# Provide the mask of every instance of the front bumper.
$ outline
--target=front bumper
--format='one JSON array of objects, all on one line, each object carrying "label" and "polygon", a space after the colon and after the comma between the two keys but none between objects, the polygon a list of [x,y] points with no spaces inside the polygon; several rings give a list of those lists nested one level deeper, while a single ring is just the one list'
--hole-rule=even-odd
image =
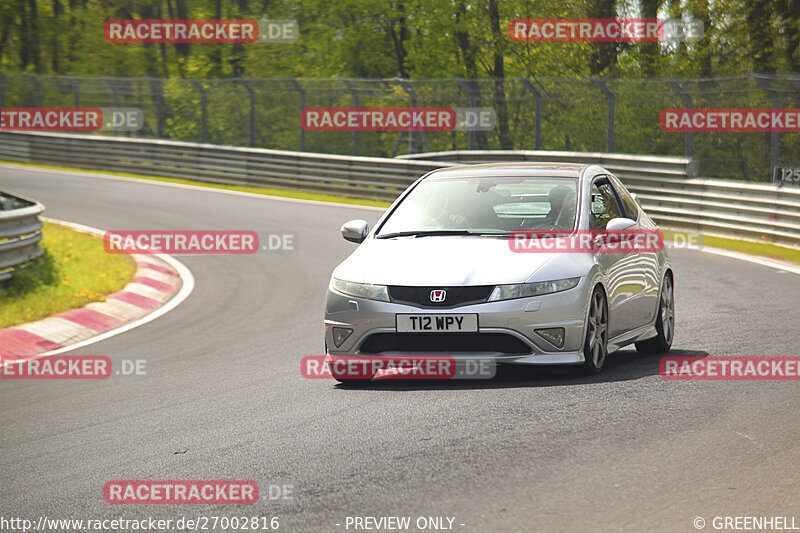
[{"label": "front bumper", "polygon": [[[399,303],[368,300],[343,294],[329,289],[326,299],[325,324],[325,337],[328,355],[447,355],[457,360],[488,359],[501,363],[544,365],[580,364],[585,360],[582,352],[585,336],[585,324],[589,297],[586,278],[582,278],[578,286],[567,291],[541,296],[460,306],[446,309],[427,308]],[[396,317],[397,313],[431,314],[452,313],[478,313],[478,333],[443,334],[439,333],[396,333]],[[565,331],[564,347],[558,348],[537,334],[536,329],[562,327]],[[414,345],[414,350],[391,348],[376,350],[375,335],[382,335],[382,339],[391,341],[393,336],[397,336],[398,343],[388,342],[388,345]],[[333,327],[351,328],[354,332],[337,348],[334,343]],[[448,343],[434,337],[438,335],[456,335],[460,337],[454,348],[441,349]],[[492,345],[492,339],[501,339],[497,335],[510,337],[508,341]],[[516,347],[512,350],[505,349],[510,344]],[[466,341],[470,335],[475,342]],[[430,347],[426,341],[430,337]]]}]

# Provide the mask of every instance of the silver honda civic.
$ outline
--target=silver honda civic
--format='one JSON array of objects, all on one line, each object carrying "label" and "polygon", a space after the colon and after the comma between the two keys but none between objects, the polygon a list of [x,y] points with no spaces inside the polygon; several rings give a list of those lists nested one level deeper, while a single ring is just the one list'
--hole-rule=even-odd
[{"label": "silver honda civic", "polygon": [[[638,352],[661,353],[669,351],[674,335],[673,267],[663,246],[625,246],[642,234],[660,236],[660,231],[616,176],[599,166],[555,163],[509,163],[459,166],[433,171],[418,179],[389,208],[371,231],[364,220],[349,221],[340,228],[344,238],[361,245],[333,271],[325,301],[325,347],[328,358],[339,356],[445,355],[456,359],[487,358],[496,363],[540,365],[572,365],[580,372],[599,373],[609,353],[634,342]],[[614,241],[595,241],[615,232],[622,236]]]}]

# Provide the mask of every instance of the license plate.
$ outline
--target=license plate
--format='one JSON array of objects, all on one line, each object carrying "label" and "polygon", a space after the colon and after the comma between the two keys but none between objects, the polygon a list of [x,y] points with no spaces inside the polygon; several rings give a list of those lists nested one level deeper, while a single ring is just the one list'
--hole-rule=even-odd
[{"label": "license plate", "polygon": [[396,326],[397,332],[428,332],[432,333],[441,332],[478,332],[478,314],[396,314]]}]

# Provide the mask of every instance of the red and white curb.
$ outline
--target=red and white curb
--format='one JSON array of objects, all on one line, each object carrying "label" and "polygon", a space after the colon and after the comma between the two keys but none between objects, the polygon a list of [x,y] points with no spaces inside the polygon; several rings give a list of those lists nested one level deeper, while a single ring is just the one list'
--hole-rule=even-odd
[{"label": "red and white curb", "polygon": [[[180,262],[166,254],[130,254],[136,263],[137,269],[133,280],[120,291],[107,295],[105,302],[92,302],[80,308],[69,310],[41,320],[0,330],[0,368],[19,360],[43,357],[77,349],[124,332],[156,319],[177,306],[191,293],[194,287],[194,279],[190,271]],[[91,233],[102,237],[104,231],[86,226],[50,219],[44,219],[82,232]]]}]

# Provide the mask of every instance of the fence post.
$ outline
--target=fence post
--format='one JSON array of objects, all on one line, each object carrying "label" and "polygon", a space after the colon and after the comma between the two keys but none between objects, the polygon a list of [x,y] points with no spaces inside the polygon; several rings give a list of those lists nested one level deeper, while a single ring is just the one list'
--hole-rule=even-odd
[{"label": "fence post", "polygon": [[151,89],[152,97],[154,101],[156,109],[156,138],[163,138],[163,93],[162,80],[148,79]]},{"label": "fence post", "polygon": [[[399,78],[396,79],[409,96],[411,107],[414,108],[418,107],[418,98],[416,93],[407,80]],[[414,153],[414,130],[408,132],[409,136],[408,141],[408,154]],[[427,152],[430,151],[428,145],[428,144],[424,129],[420,133],[423,146],[423,150]],[[397,145],[394,150],[397,151]],[[398,137],[398,142],[400,138]]]},{"label": "fence post", "polygon": [[[347,87],[351,92],[353,96],[354,102],[354,107],[360,107],[360,96],[359,92],[351,82],[347,79],[340,79]],[[353,133],[353,144],[352,155],[359,156],[359,131],[355,130]]]},{"label": "fence post", "polygon": [[[290,80],[300,95],[301,101],[299,118],[302,116],[302,111],[306,108],[307,104],[306,91],[295,77],[290,78]],[[306,142],[305,137],[305,132],[301,122],[300,127],[300,144],[299,151],[305,151]]]},{"label": "fence post", "polygon": [[201,112],[201,143],[207,143],[207,136],[208,132],[207,127],[207,93],[199,80],[188,80],[201,94],[201,101],[202,105]]},{"label": "fence post", "polygon": [[[691,95],[683,88],[682,84],[676,81],[671,80],[666,83],[682,98],[687,109],[694,109],[694,104]],[[688,130],[685,134],[685,155],[690,158],[694,158],[694,133]]]},{"label": "fence post", "polygon": [[[118,88],[114,82],[113,78],[103,78],[106,82],[111,88],[114,94],[114,107],[117,108],[120,106],[120,101]],[[113,130],[112,134],[115,136],[119,136],[119,131]]]},{"label": "fence post", "polygon": [[542,150],[542,95],[540,91],[534,87],[529,78],[523,77],[521,80],[525,88],[532,93],[535,99],[536,112],[535,127],[535,150]]},{"label": "fence post", "polygon": [[[467,94],[469,101],[469,106],[473,108],[478,107],[478,100],[473,92],[476,92],[472,89],[467,81],[461,78],[456,78],[460,88]],[[474,130],[470,129],[468,139],[468,150],[474,150],[475,148],[476,135]]]},{"label": "fence post", "polygon": [[35,106],[38,107],[42,106],[43,97],[42,92],[42,85],[40,81],[36,77],[31,74],[22,74],[31,80],[34,84],[36,93]]},{"label": "fence post", "polygon": [[[772,87],[771,79],[763,75],[755,74],[750,74],[766,91],[771,101],[774,108],[783,108],[783,98],[781,94]],[[780,165],[780,141],[781,133],[777,131],[770,131],[770,176],[776,166]]]},{"label": "fence post", "polygon": [[73,94],[73,107],[80,107],[80,94],[78,85],[72,77],[64,75],[63,78],[70,86],[72,90]]},{"label": "fence post", "polygon": [[255,92],[245,79],[236,79],[235,82],[245,87],[249,94],[250,99],[249,122],[249,146],[254,147],[255,145]]},{"label": "fence post", "polygon": [[615,95],[607,88],[605,80],[598,78],[592,78],[592,80],[606,97],[608,101],[607,132],[606,153],[614,153],[615,135],[614,127],[615,123]]}]

